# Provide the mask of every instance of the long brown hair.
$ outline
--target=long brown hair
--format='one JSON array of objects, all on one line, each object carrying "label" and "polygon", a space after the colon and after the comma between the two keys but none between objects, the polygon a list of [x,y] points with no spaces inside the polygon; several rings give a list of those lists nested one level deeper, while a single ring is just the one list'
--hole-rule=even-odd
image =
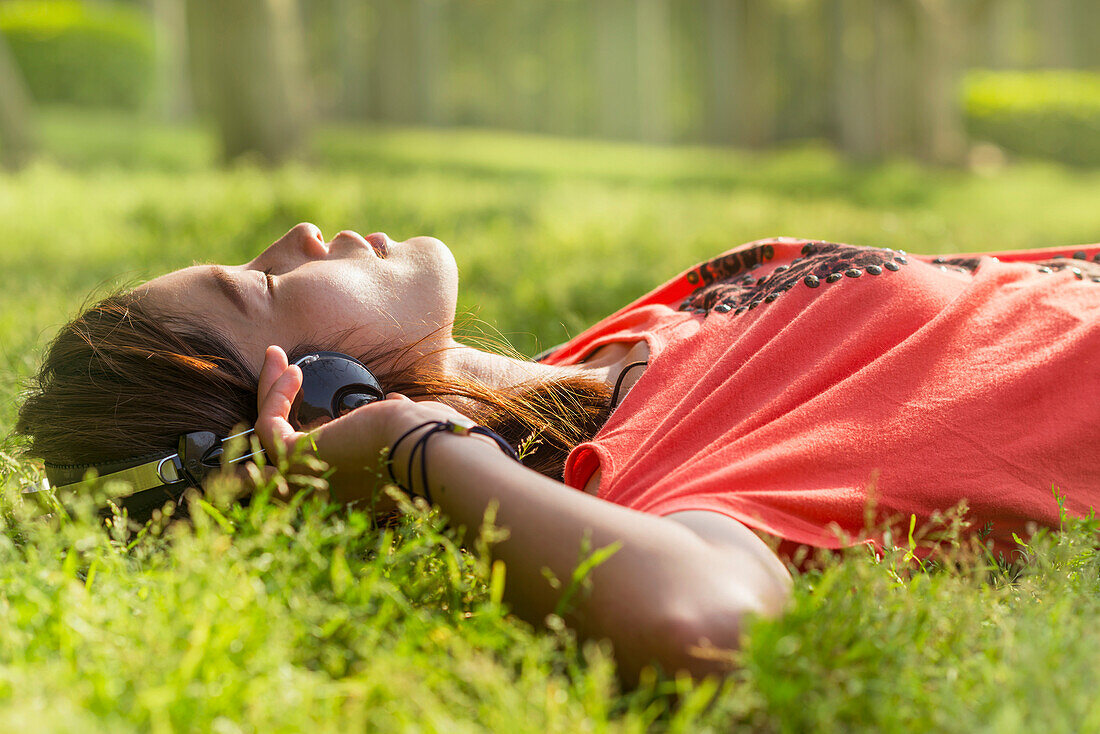
[{"label": "long brown hair", "polygon": [[[27,453],[57,466],[101,463],[174,450],[180,434],[203,429],[224,437],[240,424],[253,424],[256,418],[257,378],[233,343],[216,329],[183,316],[153,310],[134,292],[121,292],[103,298],[62,328],[54,339],[20,409],[15,432],[29,439]],[[401,392],[413,398],[462,399],[461,411],[500,434],[514,446],[535,439],[523,463],[548,476],[560,479],[565,458],[574,445],[592,436],[609,415],[609,391],[604,383],[575,374],[498,390],[475,381],[426,371],[423,359],[402,359],[402,354],[352,353],[375,371],[386,390]],[[289,352],[290,359],[317,350],[348,351],[346,344],[302,344]],[[379,364],[395,365],[379,374]]]}]

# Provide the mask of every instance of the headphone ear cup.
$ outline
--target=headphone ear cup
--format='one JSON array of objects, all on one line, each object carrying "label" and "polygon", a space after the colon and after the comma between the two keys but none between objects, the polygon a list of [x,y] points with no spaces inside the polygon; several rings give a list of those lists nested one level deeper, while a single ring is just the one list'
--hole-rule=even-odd
[{"label": "headphone ear cup", "polygon": [[385,398],[384,389],[372,372],[363,364],[349,355],[335,352],[318,352],[303,357],[295,362],[303,371],[303,387],[296,396],[291,409],[291,422],[301,431],[341,416],[358,407]]},{"label": "headphone ear cup", "polygon": [[299,412],[302,402],[303,391],[300,389],[298,393],[295,396],[289,411],[288,421],[295,430],[303,430],[302,424],[299,416]]},{"label": "headphone ear cup", "polygon": [[383,395],[371,387],[363,385],[352,385],[342,390],[334,397],[333,404],[335,416],[342,416],[355,409],[384,399]]}]

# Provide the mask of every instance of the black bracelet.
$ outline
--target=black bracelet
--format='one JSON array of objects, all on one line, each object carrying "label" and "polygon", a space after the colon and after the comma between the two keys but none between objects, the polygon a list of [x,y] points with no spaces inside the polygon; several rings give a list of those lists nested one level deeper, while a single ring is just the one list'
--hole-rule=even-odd
[{"label": "black bracelet", "polygon": [[[475,424],[471,421],[458,422],[450,420],[444,421],[429,421],[416,426],[403,434],[394,442],[389,451],[388,473],[392,482],[411,494],[417,494],[414,490],[413,469],[418,450],[420,455],[420,466],[422,482],[422,496],[429,504],[433,503],[428,484],[426,453],[428,442],[432,436],[445,432],[454,433],[458,435],[481,435],[492,439],[504,453],[517,462],[521,461],[515,450],[506,440],[486,427]],[[393,458],[398,448],[406,438],[426,427],[430,428],[418,438],[411,449],[407,467],[406,475],[409,486],[405,487],[398,482],[393,471]]]}]

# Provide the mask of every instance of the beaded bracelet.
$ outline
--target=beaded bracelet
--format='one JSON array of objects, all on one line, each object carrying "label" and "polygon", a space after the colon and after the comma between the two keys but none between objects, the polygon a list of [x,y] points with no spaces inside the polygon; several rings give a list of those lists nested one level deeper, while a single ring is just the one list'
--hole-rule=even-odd
[{"label": "beaded bracelet", "polygon": [[[492,439],[505,454],[516,461],[520,461],[516,452],[508,442],[495,432],[468,419],[463,418],[454,420],[438,421],[429,421],[416,426],[402,434],[393,444],[389,452],[391,460],[388,464],[388,473],[392,482],[414,495],[413,467],[419,450],[423,493],[421,495],[429,504],[433,503],[428,485],[427,464],[426,454],[428,441],[435,435],[446,432],[461,435],[480,435]],[[417,439],[410,452],[406,474],[409,484],[407,488],[400,484],[394,475],[392,458],[403,441],[410,436],[426,427],[431,427]]]}]

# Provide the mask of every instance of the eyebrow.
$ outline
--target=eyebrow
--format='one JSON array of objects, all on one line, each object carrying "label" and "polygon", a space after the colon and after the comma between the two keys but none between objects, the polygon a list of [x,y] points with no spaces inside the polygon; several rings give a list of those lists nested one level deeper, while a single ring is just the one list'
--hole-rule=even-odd
[{"label": "eyebrow", "polygon": [[212,273],[215,283],[224,296],[244,315],[249,315],[249,310],[244,295],[243,290],[238,282],[229,275],[227,271],[223,268],[214,266]]}]

